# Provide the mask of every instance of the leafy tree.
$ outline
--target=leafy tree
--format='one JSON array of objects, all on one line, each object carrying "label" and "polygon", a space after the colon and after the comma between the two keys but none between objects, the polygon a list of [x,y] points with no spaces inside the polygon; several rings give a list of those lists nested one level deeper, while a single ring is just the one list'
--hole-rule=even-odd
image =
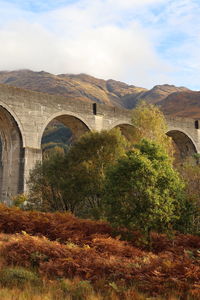
[{"label": "leafy tree", "polygon": [[128,144],[126,140],[121,134],[118,128],[110,131],[94,132],[85,133],[74,145],[72,145],[67,153],[61,153],[59,152],[54,155],[50,156],[41,163],[37,165],[31,174],[29,183],[30,189],[30,198],[33,204],[36,200],[47,210],[68,210],[82,216],[99,216],[101,205],[101,200],[104,187],[105,173],[106,168],[115,162],[120,157],[124,155]]},{"label": "leafy tree", "polygon": [[119,159],[117,164],[113,165],[107,174],[106,187],[106,192],[104,201],[108,220],[113,224],[117,226],[125,226],[132,229],[136,229],[140,230],[148,236],[151,230],[161,231],[169,230],[173,224],[180,216],[181,198],[184,185],[176,171],[172,167],[171,162],[163,149],[158,144],[143,139],[139,144],[136,145],[134,150],[128,152],[126,156]]},{"label": "leafy tree", "polygon": [[104,190],[105,172],[108,167],[116,162],[118,158],[124,155],[129,143],[121,134],[119,129],[114,129],[110,131],[93,132],[85,133],[70,149],[67,158],[68,160],[70,173],[66,177],[64,190],[68,199],[75,200],[82,205],[79,206],[79,215],[88,217],[92,216],[96,218],[100,216],[102,201],[102,195]]},{"label": "leafy tree", "polygon": [[166,135],[167,129],[167,124],[164,115],[157,106],[152,104],[148,104],[144,102],[142,102],[133,110],[132,115],[132,123],[134,128],[132,132],[132,138],[134,142],[134,143],[138,143],[142,139],[147,139],[151,141],[153,141],[163,146],[163,148],[167,149],[168,153],[171,157],[173,154],[173,148],[171,140],[171,138]]},{"label": "leafy tree", "polygon": [[50,154],[44,158],[42,162],[38,162],[33,170],[31,171],[28,183],[29,189],[27,204],[26,208],[31,209],[31,208],[40,210],[47,211],[67,210],[66,204],[63,198],[63,195],[61,191],[61,179],[60,174],[62,174],[64,165],[63,166],[64,160],[64,153],[55,151],[55,152]]}]

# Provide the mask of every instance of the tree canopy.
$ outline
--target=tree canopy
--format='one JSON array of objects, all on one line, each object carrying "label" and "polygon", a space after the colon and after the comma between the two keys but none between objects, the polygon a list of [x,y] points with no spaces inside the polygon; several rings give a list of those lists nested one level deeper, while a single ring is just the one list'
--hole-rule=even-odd
[{"label": "tree canopy", "polygon": [[121,134],[119,129],[114,129],[109,131],[95,132],[89,132],[84,135],[75,143],[70,147],[68,153],[58,153],[49,157],[41,163],[37,165],[31,174],[29,183],[30,189],[30,199],[40,199],[39,201],[47,207],[49,206],[52,210],[68,210],[72,212],[86,216],[90,214],[98,215],[98,210],[101,205],[101,200],[104,187],[105,173],[107,167],[111,165],[120,157],[124,155],[127,149],[128,143],[124,137]]},{"label": "tree canopy", "polygon": [[133,229],[135,228],[147,233],[151,230],[163,231],[168,229],[179,216],[182,193],[184,185],[178,174],[173,168],[169,159],[166,153],[159,145],[152,141],[142,140],[133,150],[128,152],[126,156],[119,159],[117,164],[113,165],[107,174],[106,186],[105,203],[108,220],[115,225],[120,226],[125,226]]},{"label": "tree canopy", "polygon": [[141,102],[132,112],[132,123],[134,128],[132,132],[132,138],[134,143],[138,143],[142,139],[147,139],[151,141],[155,142],[163,146],[163,148],[167,149],[168,153],[171,157],[173,153],[173,148],[171,140],[171,138],[166,135],[167,129],[167,124],[164,115],[157,106],[152,104],[148,104],[144,102]]}]

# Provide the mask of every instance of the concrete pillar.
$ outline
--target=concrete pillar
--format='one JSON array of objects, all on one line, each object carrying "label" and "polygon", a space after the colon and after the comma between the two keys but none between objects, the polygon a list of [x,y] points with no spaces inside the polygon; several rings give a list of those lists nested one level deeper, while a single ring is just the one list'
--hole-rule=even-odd
[{"label": "concrete pillar", "polygon": [[42,150],[40,149],[36,149],[27,147],[25,148],[24,149],[24,192],[26,192],[28,191],[27,182],[28,181],[30,172],[35,166],[38,161],[42,161]]}]

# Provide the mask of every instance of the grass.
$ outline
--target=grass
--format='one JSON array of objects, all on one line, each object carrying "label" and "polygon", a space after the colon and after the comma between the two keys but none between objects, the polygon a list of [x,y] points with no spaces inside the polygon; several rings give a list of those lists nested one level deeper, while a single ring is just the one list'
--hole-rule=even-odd
[{"label": "grass", "polygon": [[[88,290],[83,288],[85,282],[76,280],[74,281],[66,280],[67,284],[67,288],[57,282],[48,282],[42,289],[38,289],[33,286],[27,286],[23,289],[17,288],[10,288],[0,287],[0,299],[3,300],[122,300],[146,300],[144,299],[153,300],[178,300],[181,299],[171,295],[166,298],[160,297],[149,297],[139,292],[133,288],[128,290],[124,293],[119,293],[110,287],[103,291],[95,291],[92,287]],[[190,300],[189,298],[186,299]]]}]

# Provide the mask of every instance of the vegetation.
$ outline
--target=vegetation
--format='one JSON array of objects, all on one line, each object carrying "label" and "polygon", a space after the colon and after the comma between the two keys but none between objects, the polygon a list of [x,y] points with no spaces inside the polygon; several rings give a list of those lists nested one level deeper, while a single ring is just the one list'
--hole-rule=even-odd
[{"label": "vegetation", "polygon": [[124,155],[128,143],[117,128],[110,131],[94,132],[87,133],[83,136],[74,144],[70,147],[69,151],[65,153],[61,152],[56,152],[44,160],[43,163],[39,163],[30,175],[29,186],[30,187],[29,204],[36,206],[43,210],[58,210],[63,211],[67,210],[75,213],[79,215],[98,217],[101,206],[101,200],[104,188],[105,172],[106,168],[114,163],[119,157]]},{"label": "vegetation", "polygon": [[[199,187],[200,169],[199,164],[182,163],[179,167],[180,174],[173,168],[172,161],[171,140],[165,135],[166,125],[163,116],[155,106],[142,104],[133,113],[133,124],[132,141],[134,145],[130,145],[117,129],[107,131],[87,133],[67,149],[59,146],[53,154],[48,153],[42,163],[38,163],[30,176],[29,185],[30,191],[29,195],[19,195],[13,198],[14,208],[0,206],[0,299],[11,299],[13,293],[18,294],[18,299],[91,300],[148,299],[200,299],[200,241],[199,232],[200,208],[200,192]],[[77,218],[75,215],[80,217],[104,220],[104,222]],[[32,211],[34,208],[45,212]],[[33,289],[37,282],[38,290]],[[15,206],[24,207],[23,211]]]},{"label": "vegetation", "polygon": [[46,157],[42,162],[38,162],[35,167],[30,174],[29,180],[28,185],[29,183],[29,193],[28,198],[27,209],[32,209],[32,208],[45,211],[66,210],[70,209],[65,205],[62,193],[60,193],[60,186],[62,185],[61,176],[64,165],[64,153],[59,151],[54,151],[54,153]]},{"label": "vegetation", "polygon": [[[0,233],[0,263],[4,270],[11,270],[11,277],[7,276],[6,287],[9,280],[12,286],[13,273],[19,280],[40,279],[40,285],[34,293],[49,295],[47,299],[51,299],[50,294],[54,295],[56,299],[90,299],[128,299],[145,299],[149,297],[153,299],[169,299],[173,295],[179,298],[198,299],[199,295],[200,265],[199,255],[200,237],[196,236],[177,234],[171,239],[163,234],[152,233],[152,252],[147,251],[145,244],[141,244],[141,236],[136,232],[130,232],[132,237],[129,242],[119,239],[120,232],[116,232],[106,223],[78,219],[67,213],[52,213],[26,212],[18,209],[1,206],[0,211],[0,231],[5,233]],[[25,289],[34,294],[31,282]],[[5,290],[5,284],[0,282],[0,286]]]},{"label": "vegetation", "polygon": [[4,287],[20,287],[22,288],[27,284],[37,285],[40,284],[40,281],[38,276],[34,273],[33,272],[22,267],[6,267],[8,268],[3,268],[0,272],[0,285]]},{"label": "vegetation", "polygon": [[190,158],[183,162],[177,166],[180,173],[185,183],[185,203],[183,207],[182,206],[182,211],[181,213],[182,217],[177,225],[178,225],[177,229],[187,233],[190,233],[199,234],[200,230],[200,165],[195,163],[194,159]]},{"label": "vegetation", "polygon": [[61,123],[57,121],[52,121],[47,127],[43,135],[42,142],[42,149],[44,154],[44,152],[48,153],[48,152],[56,147],[59,147],[65,150],[67,149],[72,140],[72,133],[70,129],[65,126]]},{"label": "vegetation", "polygon": [[142,102],[137,105],[137,107],[133,110],[132,115],[132,123],[134,127],[134,129],[132,133],[132,138],[134,142],[134,143],[138,143],[142,139],[146,139],[157,143],[167,150],[169,155],[172,156],[173,154],[173,147],[171,142],[171,138],[166,135],[167,130],[167,126],[165,118],[163,114],[159,109],[158,107],[152,104],[148,104],[144,102]]},{"label": "vegetation", "polygon": [[101,214],[102,203],[102,199],[104,191],[104,186],[106,169],[117,161],[117,159],[125,154],[128,143],[124,137],[120,133],[119,129],[114,129],[110,131],[94,132],[88,133],[81,137],[71,148],[67,155],[69,169],[69,173],[66,175],[65,180],[67,188],[67,197],[71,199],[70,201],[76,201],[82,204],[77,215],[99,218]]},{"label": "vegetation", "polygon": [[[132,121],[134,126],[133,134],[133,140],[138,141],[132,150],[127,152],[130,148],[129,144],[117,129],[99,132],[91,132],[84,135],[65,152],[59,149],[53,155],[49,155],[32,171],[29,182],[30,191],[27,208],[34,208],[45,211],[70,211],[81,217],[86,217],[98,219],[106,218],[116,225],[121,225],[139,229],[148,236],[151,230],[168,231],[175,229],[185,232],[194,232],[194,215],[198,212],[196,202],[190,199],[187,183],[185,196],[183,192],[184,185],[177,172],[173,169],[171,156],[168,156],[171,151],[172,147],[170,138],[166,136],[166,123],[163,115],[156,106],[142,103],[133,111]],[[149,139],[141,141],[142,136]],[[164,152],[164,148],[168,150],[168,155]]]},{"label": "vegetation", "polygon": [[127,156],[120,159],[110,170],[107,177],[105,204],[108,220],[115,225],[128,227],[134,229],[141,230],[148,235],[151,230],[162,232],[171,229],[175,220],[180,217],[180,210],[183,193],[183,183],[180,179],[177,172],[173,168],[171,162],[162,148],[156,144],[143,139],[139,144],[135,145],[135,149],[128,152]]}]

